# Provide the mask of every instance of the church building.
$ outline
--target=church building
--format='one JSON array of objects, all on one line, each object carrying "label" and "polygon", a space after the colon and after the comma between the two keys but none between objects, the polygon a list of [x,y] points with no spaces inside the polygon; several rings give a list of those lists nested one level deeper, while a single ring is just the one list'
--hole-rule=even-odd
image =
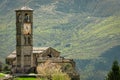
[{"label": "church building", "polygon": [[[22,7],[22,8],[15,11],[16,13],[16,50],[15,50],[7,56],[6,61],[7,64],[11,66],[11,71],[12,73],[16,73],[27,74],[32,72],[36,72],[36,68],[39,64],[43,63],[48,60],[50,60],[54,63],[58,63],[63,64],[67,63],[71,65],[73,67],[74,73],[78,76],[80,76],[76,73],[75,66],[75,62],[71,59],[65,59],[65,58],[60,56],[60,52],[56,50],[51,47],[33,47],[33,9],[30,8],[25,6],[26,7]],[[78,80],[80,79],[76,79],[74,80]],[[73,77],[75,77],[74,75]]]}]

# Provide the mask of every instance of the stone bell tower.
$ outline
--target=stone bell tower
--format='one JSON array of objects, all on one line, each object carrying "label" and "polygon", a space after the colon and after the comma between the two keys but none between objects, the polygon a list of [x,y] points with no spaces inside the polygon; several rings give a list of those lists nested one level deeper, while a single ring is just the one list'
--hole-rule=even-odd
[{"label": "stone bell tower", "polygon": [[16,72],[21,73],[28,73],[29,71],[33,66],[33,58],[32,60],[33,56],[32,52],[33,48],[33,10],[31,8],[27,7],[23,7],[20,9],[16,10],[16,60],[17,58],[16,67]]}]

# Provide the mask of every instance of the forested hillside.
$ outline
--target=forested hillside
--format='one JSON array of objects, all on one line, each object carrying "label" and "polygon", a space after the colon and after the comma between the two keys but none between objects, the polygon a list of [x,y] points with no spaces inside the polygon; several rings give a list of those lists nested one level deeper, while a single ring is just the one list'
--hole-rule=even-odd
[{"label": "forested hillside", "polygon": [[34,46],[38,46],[42,47],[46,46],[50,46],[60,51],[62,55],[63,56],[67,58],[74,58],[77,63],[77,69],[79,69],[81,76],[81,80],[102,80],[104,79],[107,72],[109,70],[113,60],[117,58],[120,63],[120,57],[119,59],[120,53],[120,14],[120,1],[118,0],[27,0],[0,0],[0,53],[0,60],[4,62],[5,57],[11,53],[15,48],[16,43],[15,40],[16,35],[15,18],[15,14],[14,10],[20,8],[25,5],[30,7],[34,9],[34,27],[33,25],[34,31],[33,29],[34,35]]}]

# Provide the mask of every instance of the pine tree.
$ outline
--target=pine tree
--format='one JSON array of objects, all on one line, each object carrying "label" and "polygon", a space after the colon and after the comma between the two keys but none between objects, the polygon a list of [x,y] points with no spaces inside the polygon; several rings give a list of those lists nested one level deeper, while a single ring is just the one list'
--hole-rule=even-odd
[{"label": "pine tree", "polygon": [[118,62],[119,61],[114,61],[112,66],[112,70],[108,73],[106,80],[120,80],[120,68]]}]

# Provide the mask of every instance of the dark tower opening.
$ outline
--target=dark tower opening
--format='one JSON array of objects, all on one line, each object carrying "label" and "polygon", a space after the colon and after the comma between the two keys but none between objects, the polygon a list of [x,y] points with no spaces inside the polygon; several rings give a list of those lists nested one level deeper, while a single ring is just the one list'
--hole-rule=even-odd
[{"label": "dark tower opening", "polygon": [[26,22],[30,22],[30,17],[26,12],[25,15],[24,21]]}]

